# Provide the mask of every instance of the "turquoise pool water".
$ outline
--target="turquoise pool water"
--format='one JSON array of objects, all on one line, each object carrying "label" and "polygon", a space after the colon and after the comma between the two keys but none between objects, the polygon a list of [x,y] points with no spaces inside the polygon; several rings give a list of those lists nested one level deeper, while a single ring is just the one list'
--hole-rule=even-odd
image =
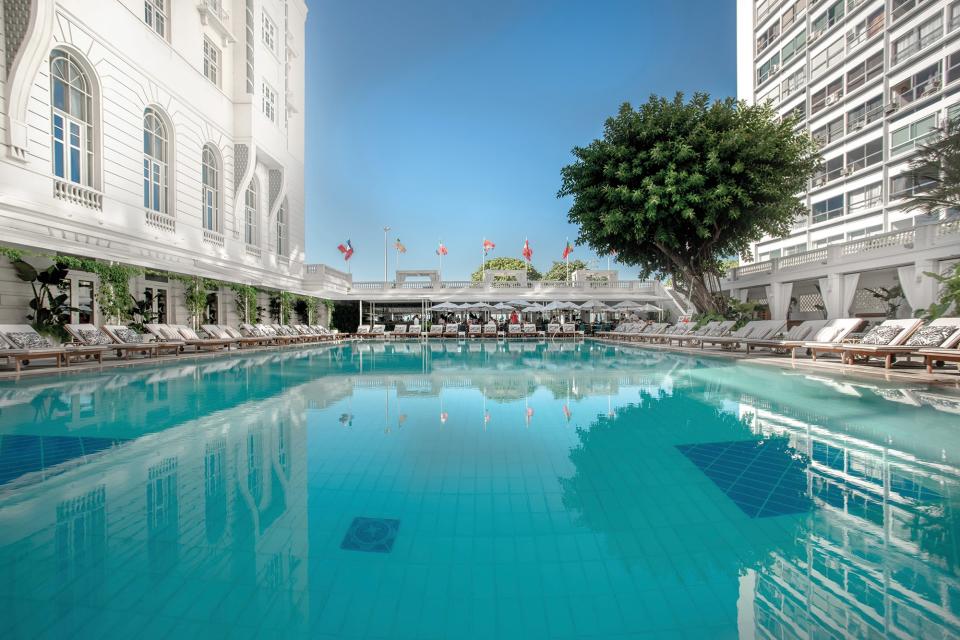
[{"label": "turquoise pool water", "polygon": [[447,343],[318,348],[0,384],[0,638],[308,637],[313,638],[701,638],[956,637],[960,634],[959,525],[960,396],[935,390],[595,344]]}]

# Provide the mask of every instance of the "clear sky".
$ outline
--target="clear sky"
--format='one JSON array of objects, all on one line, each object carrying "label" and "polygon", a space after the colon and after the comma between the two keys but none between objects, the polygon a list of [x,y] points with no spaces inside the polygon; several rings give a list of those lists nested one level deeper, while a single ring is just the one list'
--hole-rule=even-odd
[{"label": "clear sky", "polygon": [[[569,202],[557,199],[561,167],[572,161],[571,147],[587,144],[602,133],[603,122],[626,100],[636,105],[654,93],[668,95],[704,90],[717,97],[735,95],[735,1],[729,0],[308,0],[306,71],[307,76],[306,259],[345,269],[337,244],[351,239],[356,252],[349,264],[356,280],[383,278],[383,226],[390,225],[389,277],[397,264],[393,243],[399,237],[408,250],[399,260],[401,269],[437,269],[436,248],[441,239],[450,252],[443,260],[443,279],[465,279],[480,263],[484,236],[497,244],[491,256],[519,257],[525,236],[530,238],[534,266],[543,270],[560,257],[567,237],[573,243],[577,229],[565,220]],[[571,258],[595,259],[586,247],[577,247]],[[636,277],[636,268],[622,267],[621,278]]]}]

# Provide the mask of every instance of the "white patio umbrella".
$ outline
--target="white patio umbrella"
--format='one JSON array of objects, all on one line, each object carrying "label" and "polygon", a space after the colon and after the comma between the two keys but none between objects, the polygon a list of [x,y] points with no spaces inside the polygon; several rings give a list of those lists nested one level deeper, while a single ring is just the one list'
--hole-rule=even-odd
[{"label": "white patio umbrella", "polygon": [[[516,306],[509,303],[502,303],[502,302],[492,306],[495,309],[501,311],[513,311]],[[527,303],[525,303],[521,306],[526,306]]]},{"label": "white patio umbrella", "polygon": [[637,310],[644,312],[661,312],[662,308],[656,306],[648,303],[638,306]]},{"label": "white patio umbrella", "polygon": [[586,302],[578,307],[580,310],[597,311],[608,311],[612,308],[605,303],[599,300],[591,300]]},{"label": "white patio umbrella", "polygon": [[458,305],[448,302],[444,302],[433,306],[428,309],[428,311],[439,311],[459,309],[460,308]]},{"label": "white patio umbrella", "polygon": [[525,307],[530,306],[531,303],[523,300],[512,300],[505,303],[515,308],[521,308]]},{"label": "white patio umbrella", "polygon": [[621,302],[614,305],[614,309],[621,310],[636,310],[640,308],[644,304],[637,301],[631,300],[626,300]]},{"label": "white patio umbrella", "polygon": [[533,313],[545,311],[545,307],[536,303],[530,305],[523,308],[522,311],[524,313]]}]

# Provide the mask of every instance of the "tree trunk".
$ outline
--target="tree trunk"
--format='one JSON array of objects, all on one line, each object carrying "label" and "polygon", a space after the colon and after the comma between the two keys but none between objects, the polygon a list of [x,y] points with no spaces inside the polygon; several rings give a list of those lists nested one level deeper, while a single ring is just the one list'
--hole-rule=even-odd
[{"label": "tree trunk", "polygon": [[722,311],[717,298],[706,284],[705,277],[709,274],[695,273],[688,270],[685,277],[689,284],[689,295],[691,301],[699,313],[721,313]]}]

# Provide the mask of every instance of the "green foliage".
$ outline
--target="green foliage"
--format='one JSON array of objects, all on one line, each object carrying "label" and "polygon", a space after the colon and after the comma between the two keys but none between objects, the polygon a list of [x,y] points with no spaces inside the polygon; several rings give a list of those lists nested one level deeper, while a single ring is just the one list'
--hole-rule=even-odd
[{"label": "green foliage", "polygon": [[199,322],[208,303],[208,293],[210,289],[216,288],[220,284],[216,281],[210,280],[197,276],[177,276],[171,275],[172,278],[181,281],[185,285],[184,298],[185,306],[195,329],[199,324]]},{"label": "green foliage", "polygon": [[902,288],[899,284],[892,287],[879,287],[876,289],[865,288],[873,297],[884,302],[887,308],[886,313],[886,318],[891,319],[896,318],[899,309],[905,301]]},{"label": "green foliage", "polygon": [[71,312],[78,310],[68,305],[69,294],[59,292],[70,271],[56,263],[40,271],[20,258],[10,262],[19,279],[30,283],[33,291],[33,298],[29,304],[31,312],[26,315],[32,326],[38,333],[55,337],[61,341],[70,339],[64,327],[70,320]]},{"label": "green foliage", "polygon": [[906,210],[919,210],[931,215],[947,208],[960,208],[960,119],[947,120],[929,142],[922,145],[918,154],[911,163],[909,171],[905,174],[912,183],[924,187],[907,196],[902,206]]},{"label": "green foliage", "polygon": [[960,263],[956,263],[946,274],[923,272],[927,276],[933,278],[939,282],[941,286],[939,294],[941,298],[927,309],[920,309],[916,311],[916,315],[929,321],[943,316],[952,311],[956,313],[960,312]]},{"label": "green foliage", "polygon": [[[498,257],[487,260],[470,275],[473,282],[479,282],[482,280],[484,268],[487,270],[515,270],[528,271],[528,281],[538,281],[542,279],[541,275],[532,265],[528,265],[526,261],[519,258],[502,257]],[[505,281],[510,279],[508,278],[499,276],[494,279],[497,281]]]},{"label": "green foliage", "polygon": [[131,305],[129,309],[129,314],[133,321],[130,326],[142,333],[145,329],[145,325],[156,320],[157,315],[153,310],[153,296],[148,291],[143,299],[138,300],[132,295],[130,295]]},{"label": "green foliage", "polygon": [[761,313],[768,310],[768,306],[754,301],[748,301],[742,302],[733,298],[728,298],[724,301],[723,312],[705,312],[694,314],[692,319],[695,324],[695,328],[699,328],[712,321],[720,321],[731,320],[735,321],[732,330],[739,329],[750,321],[758,319]]},{"label": "green foliage", "polygon": [[255,287],[250,285],[232,283],[227,286],[235,294],[235,304],[237,313],[242,322],[247,323],[251,322],[256,314],[258,294],[259,290]]},{"label": "green foliage", "polygon": [[787,234],[794,219],[807,211],[798,196],[817,167],[818,157],[810,135],[794,132],[794,120],[782,121],[768,105],[749,105],[730,99],[711,102],[707,94],[697,93],[688,103],[679,92],[673,100],[654,96],[636,111],[627,103],[605,125],[603,138],[573,150],[577,161],[563,168],[559,197],[573,196],[568,219],[581,227],[576,243],[588,245],[601,256],[616,251],[619,263],[641,267],[640,276],[670,275],[677,286],[686,286],[692,302],[701,311],[720,311],[725,301],[716,295],[715,279],[722,273],[723,260],[733,255],[749,255],[749,244],[768,234],[777,237]]},{"label": "green foliage", "polygon": [[542,279],[546,281],[566,281],[568,273],[572,275],[575,271],[588,268],[587,264],[581,260],[570,260],[568,269],[567,262],[561,261],[554,261],[549,271],[544,274]]}]

